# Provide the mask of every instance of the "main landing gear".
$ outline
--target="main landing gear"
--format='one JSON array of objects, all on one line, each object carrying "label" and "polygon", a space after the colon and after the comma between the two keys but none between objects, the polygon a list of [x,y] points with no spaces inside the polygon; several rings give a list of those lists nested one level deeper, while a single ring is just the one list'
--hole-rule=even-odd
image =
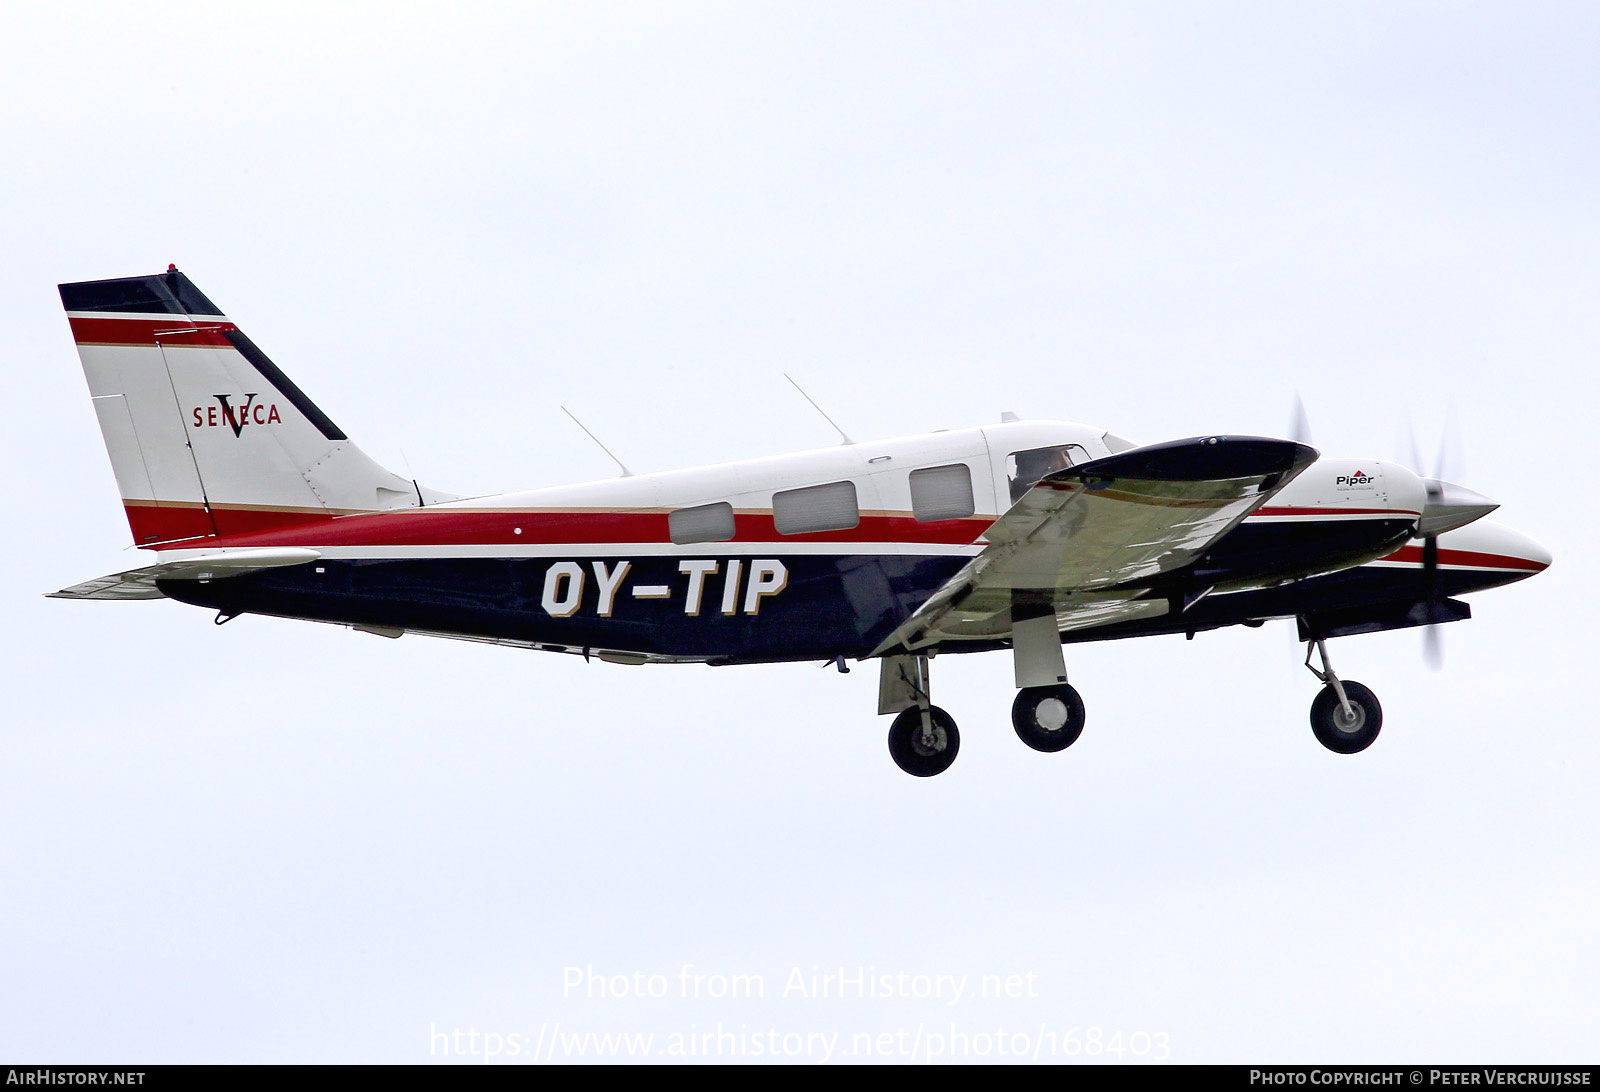
[{"label": "main landing gear", "polygon": [[[1364,750],[1376,740],[1382,726],[1382,708],[1373,692],[1360,683],[1340,680],[1331,667],[1323,640],[1307,641],[1306,668],[1325,685],[1312,704],[1310,712],[1311,725],[1316,738],[1328,749],[1340,754],[1352,754]],[[1319,653],[1323,665],[1320,671],[1310,663],[1313,650]]]},{"label": "main landing gear", "polygon": [[[888,746],[895,763],[904,771],[918,777],[932,777],[949,768],[959,752],[960,736],[953,718],[944,710],[931,704],[929,693],[928,656],[904,655],[884,658],[881,663],[879,713],[897,713],[888,734]],[[1065,682],[1063,668],[1051,684],[1021,686],[1013,706],[1012,721],[1018,737],[1032,749],[1043,752],[1063,751],[1080,737],[1085,723],[1085,706],[1077,691]]]},{"label": "main landing gear", "polygon": [[1063,683],[1057,685],[1026,687],[1018,692],[1012,711],[1013,726],[1019,738],[1030,747],[1041,752],[1055,752],[1065,749],[1078,739],[1083,729],[1086,717],[1084,703],[1075,688]]}]

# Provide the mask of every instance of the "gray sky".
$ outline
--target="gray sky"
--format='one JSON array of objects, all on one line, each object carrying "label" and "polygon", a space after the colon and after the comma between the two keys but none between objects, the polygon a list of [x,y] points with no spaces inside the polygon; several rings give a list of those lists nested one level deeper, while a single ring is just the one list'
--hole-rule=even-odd
[{"label": "gray sky", "polygon": [[[1599,11],[1575,4],[809,4],[19,7],[0,42],[2,321],[14,387],[0,405],[0,444],[19,488],[4,579],[4,751],[0,774],[0,1056],[33,1061],[428,1061],[435,1031],[656,1034],[835,1034],[834,1058],[870,1034],[1022,1034],[1046,1046],[1163,1043],[1179,1062],[1593,1061],[1600,819],[1583,612],[1596,598],[1586,486],[1600,299]],[[1069,752],[1035,755],[1010,732],[1011,664],[1001,655],[939,659],[934,696],[963,726],[962,757],[946,776],[919,782],[890,763],[870,669],[841,676],[812,666],[627,668],[414,637],[391,642],[326,626],[245,617],[223,628],[178,603],[67,603],[39,594],[133,564],[113,481],[54,285],[152,271],[181,267],[373,456],[438,488],[474,494],[607,477],[615,468],[556,408],[568,404],[637,472],[827,446],[834,434],[781,378],[788,371],[858,440],[985,423],[1002,412],[1097,423],[1143,443],[1206,432],[1282,433],[1299,391],[1325,453],[1394,458],[1407,419],[1431,453],[1451,420],[1464,441],[1460,477],[1556,554],[1549,573],[1474,600],[1475,620],[1447,629],[1445,671],[1427,672],[1416,632],[1334,642],[1335,665],[1383,700],[1384,736],[1358,758],[1325,753],[1305,720],[1315,688],[1288,627],[1068,648],[1089,727]],[[793,968],[969,978],[963,999],[784,997]],[[565,968],[664,976],[663,998],[564,997]],[[763,978],[764,998],[683,998],[683,968]],[[973,1000],[983,975],[1031,975],[1032,997]]]}]

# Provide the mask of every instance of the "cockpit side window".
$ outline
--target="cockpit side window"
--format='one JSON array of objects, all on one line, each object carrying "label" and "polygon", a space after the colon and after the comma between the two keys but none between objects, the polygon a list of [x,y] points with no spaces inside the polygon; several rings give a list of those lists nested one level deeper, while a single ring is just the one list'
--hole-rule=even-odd
[{"label": "cockpit side window", "polygon": [[1087,450],[1074,444],[1024,450],[1012,453],[1007,460],[1007,470],[1010,487],[1010,500],[1014,503],[1036,483],[1050,474],[1090,460]]}]

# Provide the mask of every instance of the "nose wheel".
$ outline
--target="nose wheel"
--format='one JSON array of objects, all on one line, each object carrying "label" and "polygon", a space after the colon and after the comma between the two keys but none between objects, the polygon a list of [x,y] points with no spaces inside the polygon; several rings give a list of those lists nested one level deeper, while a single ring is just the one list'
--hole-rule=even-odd
[{"label": "nose wheel", "polygon": [[[1382,726],[1382,708],[1373,692],[1358,682],[1340,680],[1331,667],[1323,640],[1308,642],[1306,666],[1325,686],[1313,701],[1310,712],[1311,726],[1318,741],[1331,751],[1341,754],[1354,754],[1366,749],[1376,740]],[[1313,649],[1321,654],[1322,670],[1313,667],[1310,662]]]},{"label": "nose wheel", "polygon": [[1316,738],[1328,749],[1340,754],[1352,754],[1364,750],[1377,738],[1382,724],[1382,710],[1374,694],[1359,682],[1342,682],[1345,701],[1341,702],[1339,692],[1330,684],[1318,694],[1311,707],[1310,720]]}]

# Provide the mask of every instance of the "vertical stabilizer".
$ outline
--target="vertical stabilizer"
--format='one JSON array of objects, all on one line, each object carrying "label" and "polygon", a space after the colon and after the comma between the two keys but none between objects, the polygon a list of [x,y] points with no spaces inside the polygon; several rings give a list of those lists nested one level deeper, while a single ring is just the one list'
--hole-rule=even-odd
[{"label": "vertical stabilizer", "polygon": [[373,462],[181,272],[173,268],[154,276],[63,284],[60,288],[136,544],[142,546],[208,536],[238,534],[306,523],[348,514],[408,508],[450,497],[419,487]]}]

